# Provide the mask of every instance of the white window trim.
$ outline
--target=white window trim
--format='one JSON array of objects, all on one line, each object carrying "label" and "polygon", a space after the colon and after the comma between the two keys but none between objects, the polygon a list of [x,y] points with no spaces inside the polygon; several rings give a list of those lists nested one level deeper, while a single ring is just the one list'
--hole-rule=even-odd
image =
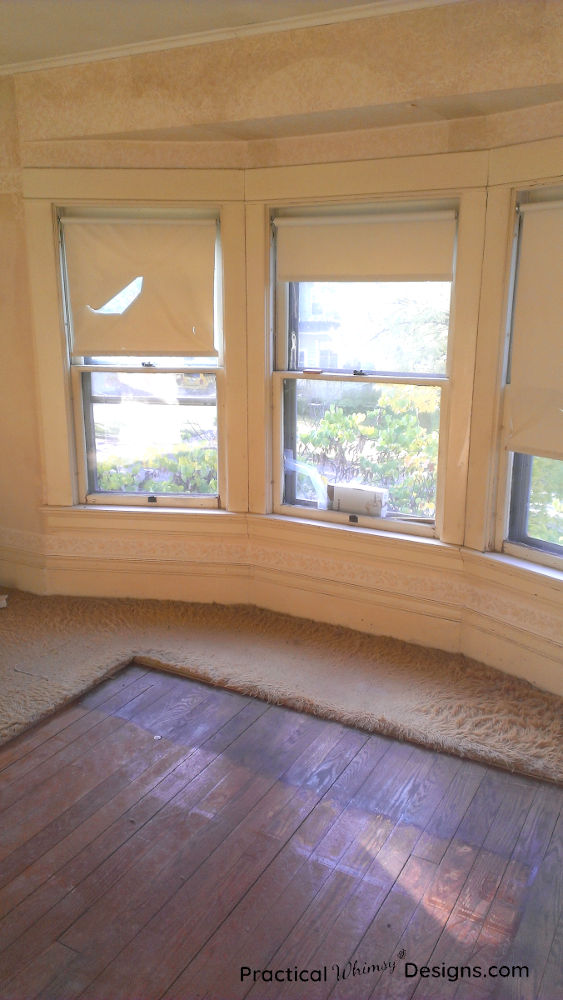
[{"label": "white window trim", "polygon": [[[485,233],[486,190],[480,189],[417,198],[416,202],[404,195],[401,203],[406,211],[410,209],[456,207],[458,214],[456,261],[451,303],[447,376],[442,385],[435,526],[430,527],[430,534],[444,542],[459,545],[464,543],[466,495],[469,464],[469,431],[472,413],[473,391],[482,266],[482,249]],[[332,521],[336,512],[311,510],[282,504],[282,496],[281,381],[286,374],[283,370],[272,372],[272,395],[273,427],[272,436],[273,484],[272,509],[274,513]],[[358,523],[350,524],[348,516],[344,514],[343,521],[352,528],[359,526],[397,533],[427,535],[429,526],[392,518],[380,519],[362,518]],[[278,325],[284,322],[285,313],[282,295],[277,295],[276,320]],[[284,366],[284,348],[275,338],[276,368]],[[401,378],[374,376],[374,381],[400,382]],[[270,217],[278,215],[280,205],[271,205]],[[300,203],[299,210],[306,214],[310,204]],[[376,204],[389,205],[391,200],[381,198]],[[416,384],[416,377],[404,380]],[[285,211],[291,210],[293,206],[285,204]],[[334,375],[336,381],[347,376]],[[318,209],[323,205],[317,201],[314,206]],[[314,377],[310,372],[305,377]]]},{"label": "white window trim", "polygon": [[508,538],[511,500],[513,455],[508,447],[504,416],[505,412],[505,387],[510,358],[510,344],[512,332],[511,320],[515,291],[519,222],[518,203],[527,196],[531,197],[533,205],[548,207],[553,202],[561,202],[561,187],[550,181],[532,188],[522,185],[500,188],[495,194],[504,200],[504,210],[509,228],[506,254],[507,261],[504,275],[501,305],[502,311],[502,344],[500,352],[501,366],[498,406],[499,420],[497,450],[498,454],[495,508],[492,514],[493,547],[496,552],[551,569],[563,571],[563,556],[529,545]]},{"label": "white window trim", "polygon": [[[232,334],[225,342],[225,365],[234,377],[228,381],[217,368],[219,463],[218,474],[222,505],[227,509],[245,512],[248,508],[248,476],[246,447],[239,452],[237,463],[228,460],[227,425],[240,440],[246,439],[246,359],[244,349],[245,308],[244,281],[244,187],[242,171],[154,170],[90,170],[24,171],[24,199],[34,337],[36,382],[38,386],[44,493],[46,507],[78,507],[85,496],[82,460],[83,440],[76,444],[73,427],[83,424],[74,416],[78,393],[72,391],[73,378],[64,323],[57,216],[61,205],[70,210],[89,212],[113,208],[134,211],[141,208],[155,213],[214,213],[220,218],[222,237],[224,324]],[[102,498],[99,505],[114,504],[122,508],[129,506],[130,495],[118,494],[115,499]],[[185,509],[195,508],[188,497]],[[165,498],[155,506],[169,506]]]}]

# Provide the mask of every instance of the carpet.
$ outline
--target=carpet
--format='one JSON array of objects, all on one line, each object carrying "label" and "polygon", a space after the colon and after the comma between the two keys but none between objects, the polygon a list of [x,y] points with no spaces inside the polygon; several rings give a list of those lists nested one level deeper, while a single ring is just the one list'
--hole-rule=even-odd
[{"label": "carpet", "polygon": [[368,635],[342,627],[295,618],[246,605],[186,604],[170,601],[41,596],[11,590],[7,607],[0,610],[0,742],[8,739],[66,703],[131,661],[181,674],[361,728],[552,781],[563,781],[562,728],[562,698],[468,658],[392,639]]}]

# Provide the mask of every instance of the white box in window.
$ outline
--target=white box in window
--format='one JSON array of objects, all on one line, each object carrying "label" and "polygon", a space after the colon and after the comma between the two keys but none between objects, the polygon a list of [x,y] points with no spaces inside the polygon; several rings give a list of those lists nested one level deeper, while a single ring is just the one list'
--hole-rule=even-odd
[{"label": "white box in window", "polygon": [[359,485],[337,484],[328,484],[327,489],[329,504],[329,509],[356,514],[380,517],[386,517],[387,512],[388,490],[383,488]]}]

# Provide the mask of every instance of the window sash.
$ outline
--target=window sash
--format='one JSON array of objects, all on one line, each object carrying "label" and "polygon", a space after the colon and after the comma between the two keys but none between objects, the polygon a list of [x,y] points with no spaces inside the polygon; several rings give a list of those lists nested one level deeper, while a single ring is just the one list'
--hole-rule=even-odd
[{"label": "window sash", "polygon": [[[299,372],[286,370],[273,372],[273,418],[275,431],[274,440],[274,511],[281,514],[342,524],[354,524],[360,527],[432,537],[438,537],[438,524],[441,520],[440,499],[443,493],[442,484],[444,473],[445,436],[443,432],[445,416],[448,410],[448,391],[449,381],[446,376],[416,376],[364,375],[358,376],[324,372]],[[352,515],[331,510],[284,502],[284,408],[283,404],[284,382],[291,379],[297,381],[329,381],[337,383],[349,382],[375,384],[400,384],[418,386],[436,386],[441,389],[440,422],[436,489],[436,514],[434,519],[417,518],[399,514],[391,514],[384,518],[373,516]]]},{"label": "window sash", "polygon": [[532,483],[532,469],[534,456],[524,453],[514,453],[512,461],[512,472],[508,532],[507,542],[525,545],[543,552],[563,556],[563,546],[545,540],[529,533],[528,528],[530,500]]},{"label": "window sash", "polygon": [[[97,505],[105,505],[161,507],[176,507],[218,509],[221,505],[221,471],[220,452],[221,444],[219,423],[222,370],[215,368],[172,367],[153,369],[147,369],[140,366],[97,366],[74,363],[71,367],[71,375],[77,450],[78,481],[80,502]],[[215,405],[217,416],[217,492],[208,494],[168,493],[156,490],[152,493],[106,491],[91,488],[96,484],[96,465],[93,399],[88,399],[88,391],[85,387],[93,374],[169,374],[210,375],[214,377],[216,390]],[[85,384],[84,375],[89,377]]]}]

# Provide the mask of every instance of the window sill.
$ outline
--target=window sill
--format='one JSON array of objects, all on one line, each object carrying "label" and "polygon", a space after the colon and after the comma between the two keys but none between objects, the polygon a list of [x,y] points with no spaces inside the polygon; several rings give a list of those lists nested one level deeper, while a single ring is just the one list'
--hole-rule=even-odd
[{"label": "window sill", "polygon": [[480,552],[474,549],[462,548],[461,553],[465,568],[479,576],[483,575],[492,580],[496,575],[515,589],[525,589],[529,594],[531,581],[538,589],[543,588],[552,593],[561,593],[563,582],[563,566],[555,567],[542,564],[522,557],[519,553],[520,546],[514,546],[514,551],[518,550],[518,554],[514,555],[506,551],[500,552]]},{"label": "window sill", "polygon": [[515,542],[505,542],[503,546],[503,554],[514,559],[520,565],[530,564],[531,569],[537,568],[547,570],[551,569],[557,571],[561,574],[563,571],[563,557],[551,552],[545,551],[526,544],[519,544]]},{"label": "window sill", "polygon": [[[437,538],[437,530],[434,523],[426,523],[410,520],[390,517],[386,518],[342,512],[327,509],[317,513],[317,508],[308,508],[304,506],[282,504],[274,510],[274,515],[285,517],[289,520],[299,522],[304,520],[310,524],[318,524],[330,527],[340,526],[354,531],[363,530],[372,533],[376,532],[383,535],[390,534],[410,537]],[[315,511],[315,516],[311,516],[311,510]]]},{"label": "window sill", "polygon": [[230,530],[237,534],[246,534],[245,515],[234,513],[219,509],[163,506],[129,506],[93,504],[79,504],[71,506],[42,506],[41,513],[46,531],[93,529],[94,530],[120,531],[133,530],[164,532],[169,531],[183,533],[221,533],[230,522]]}]

